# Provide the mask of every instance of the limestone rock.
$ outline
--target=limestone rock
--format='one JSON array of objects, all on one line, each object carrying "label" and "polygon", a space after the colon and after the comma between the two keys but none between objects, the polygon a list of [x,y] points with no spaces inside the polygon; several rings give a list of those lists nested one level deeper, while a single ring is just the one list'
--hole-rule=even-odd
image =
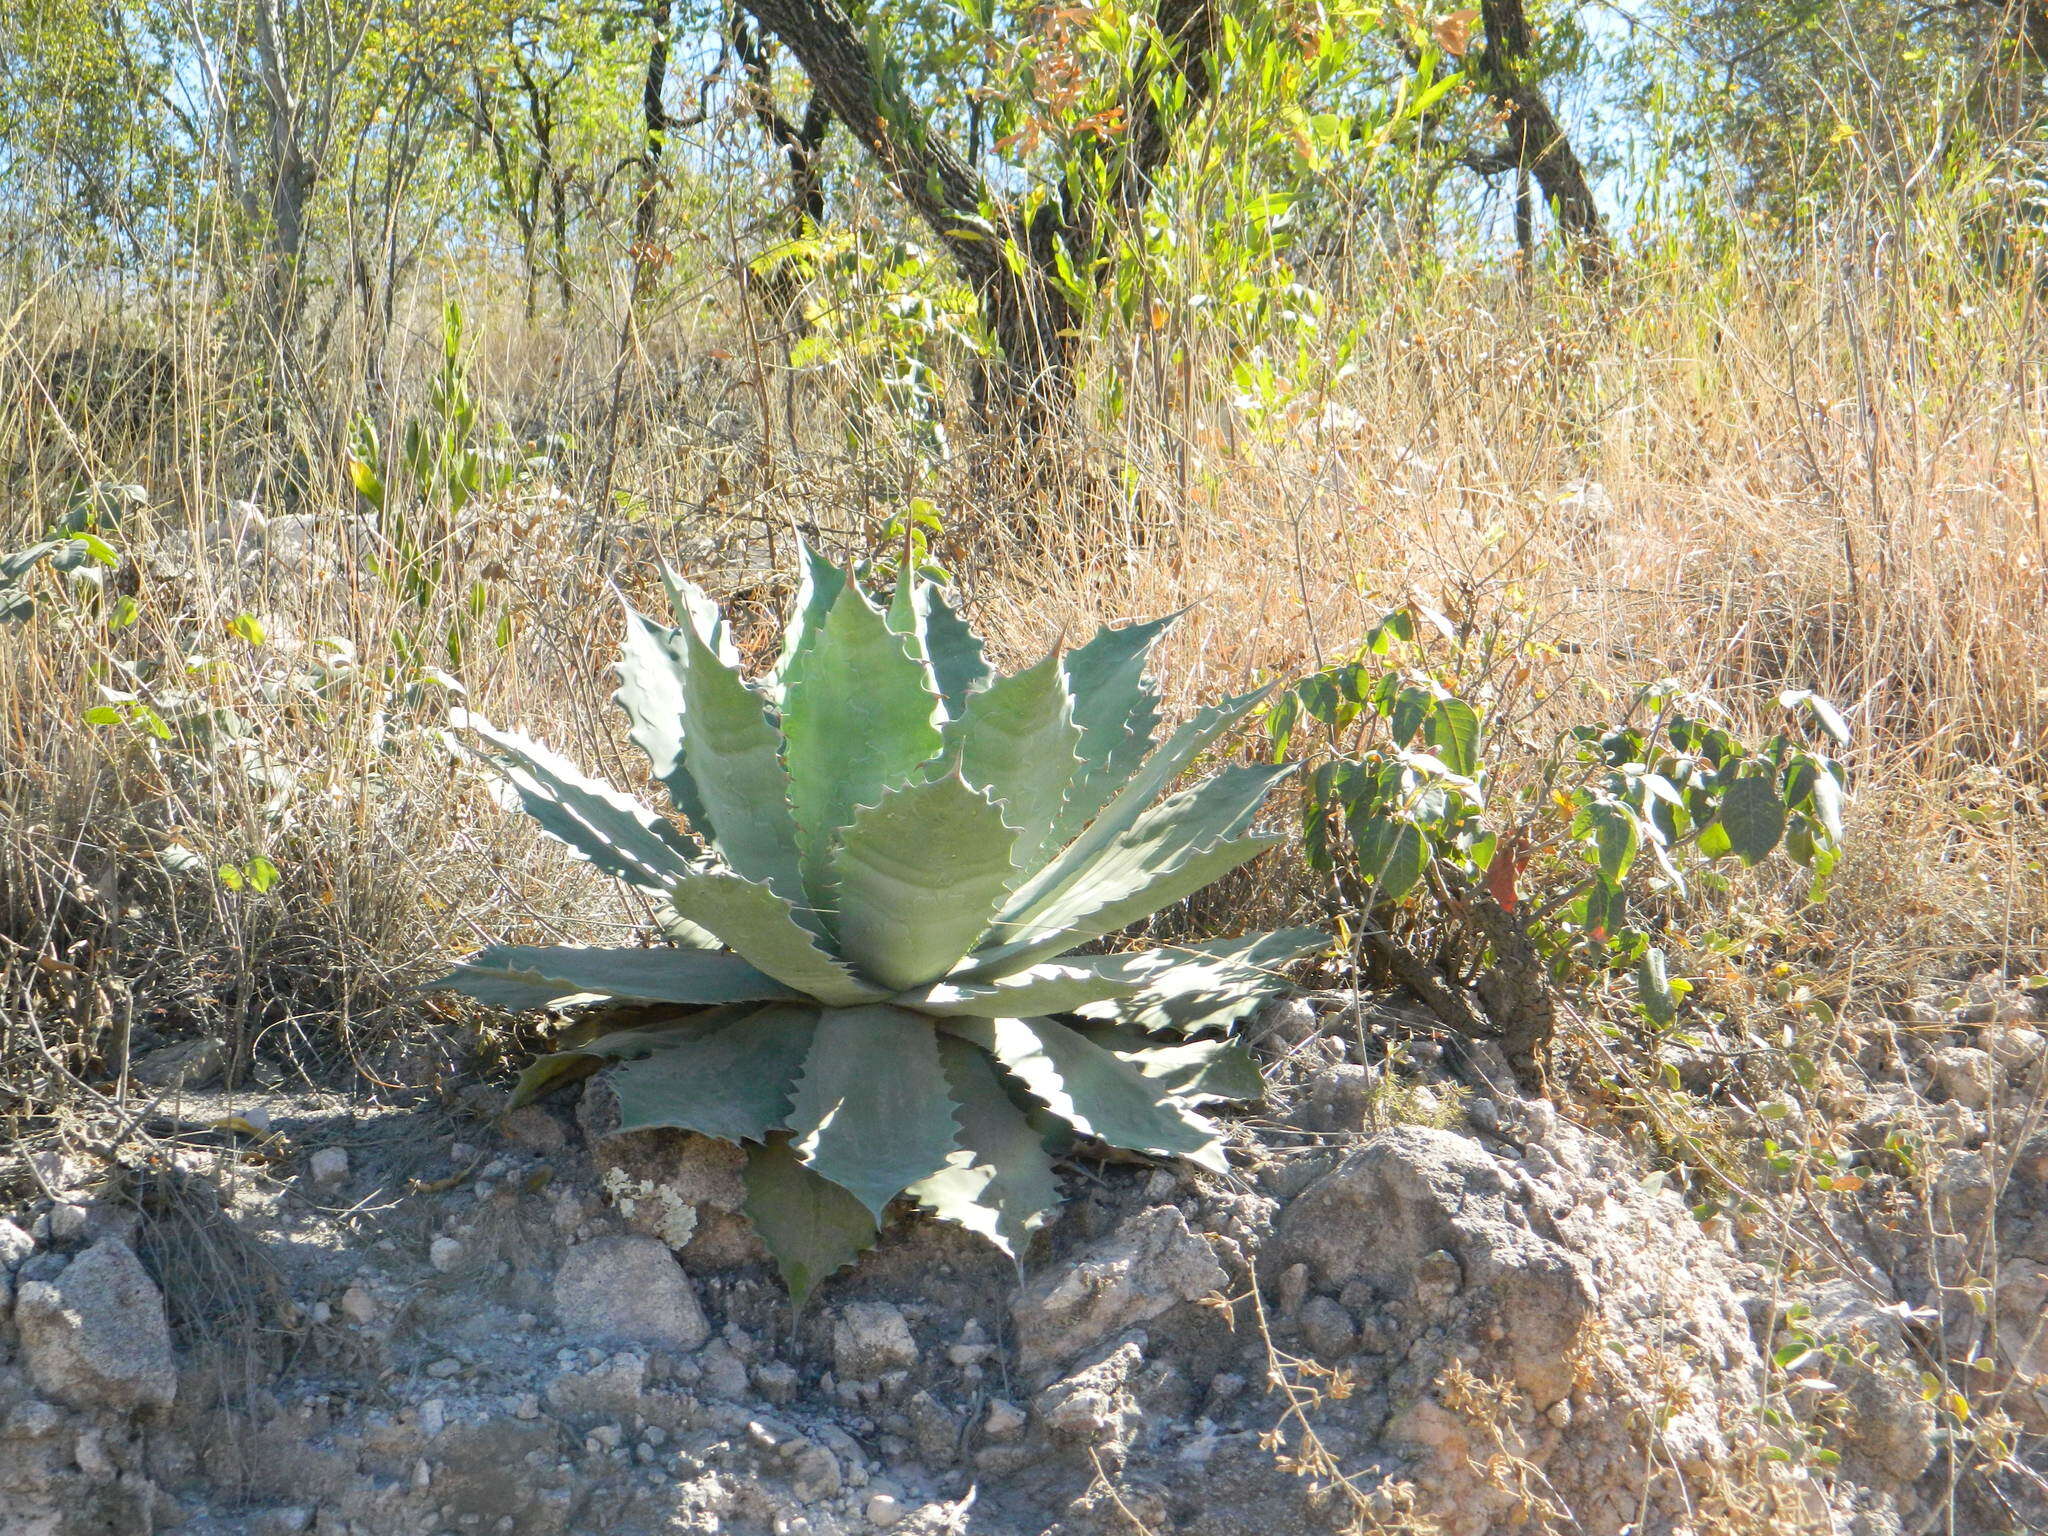
[{"label": "limestone rock", "polygon": [[1141,1418],[1140,1412],[1129,1389],[1131,1378],[1142,1364],[1142,1352],[1137,1342],[1126,1342],[1092,1365],[1043,1389],[1033,1404],[1039,1418],[1056,1442],[1106,1451],[1125,1443]]},{"label": "limestone rock", "polygon": [[[1452,1133],[1409,1126],[1375,1138],[1309,1188],[1286,1209],[1276,1229],[1275,1260],[1305,1262],[1317,1287],[1334,1291],[1359,1278],[1386,1294],[1443,1304],[1460,1271],[1465,1285],[1485,1288],[1510,1330],[1508,1343],[1515,1381],[1545,1408],[1571,1390],[1573,1372],[1565,1356],[1595,1312],[1595,1290],[1583,1260],[1537,1235],[1511,1215],[1513,1187],[1500,1167],[1476,1141]],[[1452,1282],[1417,1285],[1440,1271]],[[1454,1263],[1423,1263],[1439,1252],[1450,1256]]]},{"label": "limestone rock", "polygon": [[11,1269],[18,1265],[34,1251],[34,1241],[26,1231],[11,1221],[0,1217],[0,1269]]},{"label": "limestone rock", "polygon": [[1840,1346],[1830,1357],[1825,1372],[1846,1394],[1848,1411],[1840,1417],[1840,1447],[1844,1466],[1857,1480],[1883,1487],[1904,1488],[1924,1473],[1938,1452],[1938,1423],[1933,1405],[1924,1398],[1914,1374],[1901,1363],[1912,1359],[1896,1318],[1883,1312],[1860,1287],[1844,1279],[1820,1286],[1807,1296],[1813,1331]]},{"label": "limestone rock", "polygon": [[919,1360],[919,1350],[902,1311],[893,1305],[880,1302],[852,1302],[843,1307],[833,1327],[833,1366],[840,1380],[873,1380],[892,1370],[913,1368]]},{"label": "limestone rock", "polygon": [[162,1089],[195,1089],[204,1086],[218,1076],[224,1064],[225,1054],[223,1043],[210,1037],[160,1047],[135,1059],[130,1068],[130,1076],[136,1082]]},{"label": "limestone rock", "polygon": [[677,1251],[692,1272],[719,1271],[767,1261],[767,1253],[744,1216],[746,1154],[737,1145],[669,1128],[618,1133],[617,1096],[601,1075],[587,1084],[577,1109],[577,1121],[589,1143],[602,1186],[611,1203],[635,1230],[658,1238]]},{"label": "limestone rock", "polygon": [[1993,1083],[1993,1063],[1989,1052],[1971,1047],[1952,1046],[1940,1048],[1930,1053],[1929,1061],[1940,1096],[1974,1110],[1983,1110],[1990,1100]]},{"label": "limestone rock", "polygon": [[25,1360],[36,1387],[50,1397],[75,1407],[126,1411],[169,1407],[176,1393],[177,1377],[170,1332],[161,1292],[132,1251],[117,1239],[107,1238],[77,1256],[54,1281],[29,1281],[20,1287],[15,1310]]},{"label": "limestone rock", "polygon": [[1227,1287],[1229,1277],[1207,1243],[1193,1235],[1178,1207],[1161,1205],[1132,1216],[1106,1238],[1068,1263],[1053,1267],[1029,1283],[1012,1308],[1021,1368],[1030,1373],[1046,1372],[1076,1358],[1113,1337],[1185,1303],[1193,1302]]},{"label": "limestone rock", "polygon": [[651,1237],[601,1237],[569,1249],[552,1285],[556,1309],[564,1329],[587,1340],[649,1345],[687,1353],[703,1346],[711,1332],[690,1281],[664,1245]]}]

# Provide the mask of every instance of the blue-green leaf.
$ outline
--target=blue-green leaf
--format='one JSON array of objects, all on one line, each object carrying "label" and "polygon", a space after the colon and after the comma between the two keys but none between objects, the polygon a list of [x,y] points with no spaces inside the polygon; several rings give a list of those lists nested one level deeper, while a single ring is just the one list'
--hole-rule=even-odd
[{"label": "blue-green leaf", "polygon": [[875,1217],[843,1188],[813,1172],[799,1160],[787,1137],[775,1136],[762,1146],[750,1146],[744,1180],[747,1191],[746,1213],[774,1260],[790,1294],[794,1310],[800,1314],[817,1284],[851,1263],[874,1244],[879,1232]]},{"label": "blue-green leaf", "polygon": [[831,904],[841,952],[865,975],[894,992],[919,987],[944,975],[972,949],[1017,877],[1012,852],[1017,836],[985,793],[951,777],[889,790],[876,804],[859,810],[829,862]]},{"label": "blue-green leaf", "polygon": [[997,1069],[983,1052],[957,1037],[940,1037],[937,1047],[957,1111],[960,1148],[949,1155],[946,1167],[912,1185],[907,1193],[940,1217],[981,1234],[1019,1264],[1031,1235],[1057,1211],[1062,1200],[1058,1183],[1042,1137],[1006,1091]]},{"label": "blue-green leaf", "polygon": [[810,1007],[774,1006],[702,1033],[682,1033],[657,1043],[644,1056],[620,1064],[609,1079],[620,1104],[620,1132],[654,1128],[680,1129],[736,1143],[760,1139],[782,1124],[790,1111],[792,1082],[811,1047],[819,1014]]},{"label": "blue-green leaf", "polygon": [[485,756],[512,785],[526,811],[543,830],[604,872],[642,889],[660,891],[696,868],[702,848],[631,797],[601,781],[586,776],[569,761],[537,741],[515,733],[496,730],[479,717],[457,711],[454,723],[472,729],[495,749]]},{"label": "blue-green leaf", "polygon": [[884,990],[861,981],[845,965],[821,947],[812,927],[804,925],[792,904],[769,886],[723,871],[709,871],[678,882],[671,895],[680,914],[714,936],[760,970],[801,992],[833,1007],[880,999]]},{"label": "blue-green leaf", "polygon": [[1082,763],[1070,786],[1052,841],[1060,844],[1073,838],[1135,773],[1151,748],[1159,717],[1157,696],[1144,676],[1153,645],[1181,615],[1177,614],[1116,629],[1104,628],[1084,646],[1066,654],[1063,665],[1073,706],[1073,719],[1081,734],[1078,753]]},{"label": "blue-green leaf", "polygon": [[428,983],[427,987],[469,991],[473,982],[488,988],[508,980],[541,989],[553,987],[558,995],[589,993],[618,999],[698,1005],[801,998],[802,994],[753,967],[737,955],[698,949],[662,948],[597,948],[505,945],[489,947],[459,961],[448,975]]},{"label": "blue-green leaf", "polygon": [[945,760],[969,785],[986,790],[1001,806],[1005,822],[1016,830],[1015,864],[1024,872],[1039,868],[1078,764],[1079,727],[1074,725],[1064,672],[1057,655],[1050,655],[1035,666],[996,682],[967,700],[963,712],[945,727]]},{"label": "blue-green leaf", "polygon": [[792,810],[805,889],[814,905],[825,906],[830,883],[827,865],[835,843],[859,807],[876,805],[886,791],[906,783],[939,748],[938,701],[927,688],[925,668],[855,586],[844,587],[814,642],[795,656],[784,684],[783,729]]},{"label": "blue-green leaf", "polygon": [[876,1216],[904,1189],[944,1167],[958,1144],[950,1091],[939,1062],[934,1027],[929,1020],[887,1005],[827,1010],[820,1015],[815,1040],[805,1060],[788,1121],[795,1147],[810,1168],[849,1191]]},{"label": "blue-green leaf", "polygon": [[1080,1133],[1122,1149],[1186,1158],[1222,1172],[1225,1166],[1216,1126],[1165,1097],[1142,1073],[1074,1030],[1047,1018],[986,1020],[958,1019],[945,1021],[940,1028],[986,1050],[1033,1095]]}]

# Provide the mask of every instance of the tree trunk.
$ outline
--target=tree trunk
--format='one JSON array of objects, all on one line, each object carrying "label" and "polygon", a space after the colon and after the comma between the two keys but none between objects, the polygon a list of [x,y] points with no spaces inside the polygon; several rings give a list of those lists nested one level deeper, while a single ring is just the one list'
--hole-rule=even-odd
[{"label": "tree trunk", "polygon": [[669,123],[665,103],[669,56],[669,33],[672,15],[672,0],[654,0],[650,10],[652,33],[642,92],[644,144],[641,162],[641,176],[635,210],[632,258],[635,264],[633,302],[639,306],[654,292],[662,260],[655,238],[658,226],[660,181]]},{"label": "tree trunk", "polygon": [[1522,0],[1481,0],[1485,40],[1475,72],[1505,117],[1506,159],[1535,178],[1567,239],[1576,246],[1581,265],[1591,275],[1603,275],[1611,266],[1612,254],[1607,232],[1584,170],[1540,88],[1522,74],[1534,43]]},{"label": "tree trunk", "polygon": [[[1071,238],[1086,246],[1085,231],[1070,228],[1056,198],[1043,198],[1028,216],[991,194],[976,171],[933,131],[907,93],[876,78],[864,39],[838,0],[740,0],[749,14],[793,51],[825,104],[869,154],[902,199],[939,238],[975,289],[983,315],[1002,354],[999,398],[1028,436],[1053,425],[1072,408],[1077,311],[1056,278],[1058,246]],[[1218,29],[1215,0],[1162,0],[1158,23],[1189,86],[1187,100],[1200,104],[1214,87],[1208,56]],[[1128,210],[1141,206],[1170,143],[1171,125],[1163,121],[1148,80],[1138,82],[1130,137],[1117,178],[1118,202]]]},{"label": "tree trunk", "polygon": [[275,0],[261,0],[255,9],[255,36],[268,139],[270,182],[267,210],[271,228],[271,263],[264,282],[263,313],[273,347],[283,347],[295,328],[301,292],[299,266],[305,247],[307,201],[315,180],[314,168],[302,145],[301,110],[292,85],[282,39],[282,21]]}]

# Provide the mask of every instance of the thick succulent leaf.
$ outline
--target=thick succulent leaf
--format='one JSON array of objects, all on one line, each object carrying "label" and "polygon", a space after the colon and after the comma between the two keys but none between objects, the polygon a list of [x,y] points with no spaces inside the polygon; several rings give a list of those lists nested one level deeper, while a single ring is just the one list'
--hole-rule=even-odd
[{"label": "thick succulent leaf", "polygon": [[480,972],[465,975],[458,971],[424,985],[427,990],[444,989],[457,991],[489,1006],[510,1012],[565,1008],[606,999],[600,994],[564,988],[558,984],[530,981],[502,973]]},{"label": "thick succulent leaf", "polygon": [[926,654],[949,717],[958,718],[974,693],[990,685],[995,675],[984,655],[981,643],[936,585],[925,583],[917,588],[916,600],[920,606]]},{"label": "thick succulent leaf", "polygon": [[1014,861],[1023,872],[1037,869],[1045,858],[1071,782],[1079,766],[1080,731],[1073,721],[1064,669],[1056,652],[1027,670],[995,682],[968,700],[963,713],[946,726],[943,762],[971,785],[984,790],[1002,806],[1004,820],[1017,831]]},{"label": "thick succulent leaf", "polygon": [[1002,920],[959,980],[981,980],[1008,973],[1125,926],[1195,892],[1275,843],[1276,837],[1238,837],[1248,827],[1274,784],[1292,770],[1287,764],[1230,768],[1193,789],[1170,797],[1144,814],[1066,885],[1015,922]]},{"label": "thick succulent leaf", "polygon": [[909,1193],[936,1215],[982,1235],[1019,1264],[1031,1235],[1057,1212],[1063,1197],[1042,1137],[1004,1087],[998,1071],[982,1051],[958,1038],[940,1037],[937,1048],[958,1112],[960,1149],[950,1155],[946,1167],[911,1186]]},{"label": "thick succulent leaf", "polygon": [[1085,1005],[1114,1006],[1111,1000],[1137,997],[1162,971],[1148,953],[1101,956],[1069,956],[984,982],[940,983],[895,997],[896,1003],[939,1017],[1025,1017],[1082,1010]]},{"label": "thick succulent leaf", "polygon": [[519,1078],[507,1108],[518,1109],[564,1082],[588,1076],[610,1061],[645,1053],[684,1037],[694,1038],[755,1011],[762,1005],[745,1004],[704,1010],[660,1024],[605,1030],[599,1027],[580,1043],[571,1043],[530,1063]]},{"label": "thick succulent leaf", "polygon": [[476,980],[492,987],[508,980],[540,988],[552,988],[559,994],[586,992],[630,1000],[702,1005],[801,998],[802,994],[755,968],[737,955],[697,949],[588,948],[561,946],[493,946],[465,958],[447,975],[427,985],[468,992]]},{"label": "thick succulent leaf", "polygon": [[1075,840],[1019,887],[1002,914],[1005,922],[1017,923],[1076,879],[1151,808],[1195,758],[1244,718],[1272,690],[1268,686],[1201,710],[1174,733]]},{"label": "thick succulent leaf", "polygon": [[820,1012],[809,1006],[776,1006],[702,1033],[676,1032],[643,1055],[622,1063],[609,1079],[620,1103],[620,1131],[672,1127],[732,1142],[763,1139],[769,1130],[781,1127],[790,1110],[791,1084],[812,1045]]},{"label": "thick succulent leaf", "polygon": [[943,976],[969,951],[1001,904],[1017,873],[1010,854],[1017,837],[988,796],[953,777],[888,790],[877,803],[859,810],[829,862],[830,899],[841,952],[866,976],[895,992],[921,986]]},{"label": "thick succulent leaf", "polygon": [[586,776],[564,757],[532,738],[496,729],[477,716],[457,711],[455,725],[473,730],[493,749],[487,756],[512,784],[528,814],[549,834],[604,872],[639,888],[659,891],[694,869],[703,849],[631,797],[601,781]]},{"label": "thick succulent leaf", "polygon": [[655,925],[664,939],[680,947],[715,950],[724,947],[718,937],[702,927],[690,921],[675,910],[672,903],[664,900],[653,913]]},{"label": "thick succulent leaf", "polygon": [[816,643],[831,610],[848,583],[845,573],[821,556],[799,537],[797,541],[800,570],[799,583],[784,631],[782,649],[767,681],[767,690],[772,697],[780,700],[789,674],[798,661]]},{"label": "thick succulent leaf", "polygon": [[733,871],[749,880],[764,881],[790,900],[801,900],[803,893],[782,757],[782,735],[766,716],[762,700],[690,630],[675,635],[684,704],[690,728],[683,745],[685,767],[711,819],[713,844]]},{"label": "thick succulent leaf", "polygon": [[1116,629],[1103,628],[1085,645],[1066,655],[1063,665],[1073,703],[1073,719],[1082,734],[1078,754],[1082,761],[1070,787],[1052,839],[1058,844],[1069,840],[1094,817],[1140,766],[1151,747],[1159,717],[1157,696],[1144,675],[1153,645],[1181,615],[1177,614]]},{"label": "thick succulent leaf", "polygon": [[873,1246],[878,1234],[877,1220],[853,1195],[802,1164],[787,1137],[775,1136],[762,1146],[750,1146],[744,1178],[747,1192],[746,1213],[775,1262],[799,1314],[817,1285]]},{"label": "thick succulent leaf", "polygon": [[896,1007],[878,1005],[824,1011],[819,1018],[815,1040],[803,1065],[788,1123],[797,1149],[809,1167],[849,1191],[878,1218],[892,1198],[942,1167],[958,1145],[951,1096],[939,1059],[933,1023]]},{"label": "thick succulent leaf", "polygon": [[700,587],[688,581],[665,564],[661,568],[661,575],[676,626],[694,634],[726,667],[737,670],[741,662],[725,616],[717,603]]},{"label": "thick succulent leaf", "polygon": [[937,679],[931,665],[926,643],[923,606],[918,599],[924,585],[915,578],[911,564],[905,561],[900,567],[896,586],[890,602],[884,611],[885,622],[891,631],[902,636],[924,672],[925,686],[939,705],[942,717],[945,713]]},{"label": "thick succulent leaf", "polygon": [[1140,1072],[1083,1035],[1049,1018],[983,1020],[959,1019],[945,1021],[940,1028],[989,1052],[1035,1097],[1078,1132],[1119,1148],[1162,1156],[1180,1156],[1222,1172],[1225,1166],[1215,1125],[1172,1101]]},{"label": "thick succulent leaf", "polygon": [[1249,1101],[1262,1097],[1264,1086],[1256,1059],[1242,1042],[1225,1039],[1195,1041],[1157,1040],[1138,1031],[1106,1025],[1090,1025],[1080,1031],[1087,1038],[1142,1074],[1157,1090],[1185,1102]]},{"label": "thick succulent leaf", "polygon": [[840,1006],[875,1000],[885,995],[883,990],[861,981],[847,967],[825,951],[788,900],[765,885],[721,870],[692,875],[676,885],[671,896],[680,914],[712,934],[757,969],[821,1003]]},{"label": "thick succulent leaf", "polygon": [[587,1077],[602,1067],[602,1059],[574,1052],[543,1055],[527,1065],[518,1078],[507,1106],[508,1110],[515,1110],[531,1103],[561,1085]]},{"label": "thick succulent leaf", "polygon": [[783,718],[790,797],[805,889],[818,905],[828,885],[827,861],[838,834],[849,825],[857,807],[876,805],[885,791],[907,782],[938,747],[937,700],[927,688],[925,668],[854,585],[843,588],[815,641],[797,654],[785,682]]},{"label": "thick succulent leaf", "polygon": [[629,717],[629,737],[648,756],[654,777],[664,785],[676,810],[702,838],[713,836],[711,819],[684,764],[685,712],[681,666],[672,647],[680,635],[629,609],[618,669],[620,685],[613,697]]},{"label": "thick succulent leaf", "polygon": [[1144,978],[1143,990],[1122,999],[1079,1005],[1074,1010],[1089,1018],[1121,1022],[1148,1030],[1174,1029],[1185,1033],[1227,1026],[1254,1010],[1262,1000],[1287,986],[1277,967],[1328,947],[1330,935],[1319,929],[1297,928],[1189,946],[1168,946],[1144,953],[1139,968]]}]

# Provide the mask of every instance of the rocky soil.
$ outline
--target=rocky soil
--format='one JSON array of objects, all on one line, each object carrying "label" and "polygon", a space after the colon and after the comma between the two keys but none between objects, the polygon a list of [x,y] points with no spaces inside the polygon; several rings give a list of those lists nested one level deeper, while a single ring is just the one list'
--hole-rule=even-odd
[{"label": "rocky soil", "polygon": [[[1074,1165],[1071,1204],[1020,1275],[992,1250],[913,1213],[796,1319],[742,1216],[737,1155],[681,1133],[609,1136],[603,1080],[507,1115],[500,1090],[477,1084],[428,1102],[205,1088],[209,1062],[161,1063],[144,1142],[80,1135],[24,1158],[23,1199],[0,1224],[0,1534],[15,1536],[675,1533],[1257,1536],[1316,1530],[1437,1533],[1988,1532],[2044,1528],[2025,1456],[1973,1494],[1958,1476],[1957,1435],[1923,1385],[1934,1341],[1973,1327],[2023,1443],[2048,1414],[2040,1320],[2048,1294],[2048,1135],[2041,1126],[2042,1038],[2010,1013],[1950,1021],[1872,1065],[1874,1092],[1856,1221],[1819,1217],[1837,1264],[1786,1265],[1787,1230],[1690,1212],[1626,1139],[1606,1139],[1507,1089],[1481,1053],[1450,1067],[1426,1041],[1387,1055],[1404,1030],[1398,1010],[1280,1003],[1260,1018],[1273,1090],[1235,1132],[1232,1177],[1115,1163]],[[2003,1263],[1972,1297],[1943,1277],[1974,1263],[1971,1234],[1996,1223]],[[1902,1127],[1927,1151],[1917,1172],[1898,1167]]]}]

